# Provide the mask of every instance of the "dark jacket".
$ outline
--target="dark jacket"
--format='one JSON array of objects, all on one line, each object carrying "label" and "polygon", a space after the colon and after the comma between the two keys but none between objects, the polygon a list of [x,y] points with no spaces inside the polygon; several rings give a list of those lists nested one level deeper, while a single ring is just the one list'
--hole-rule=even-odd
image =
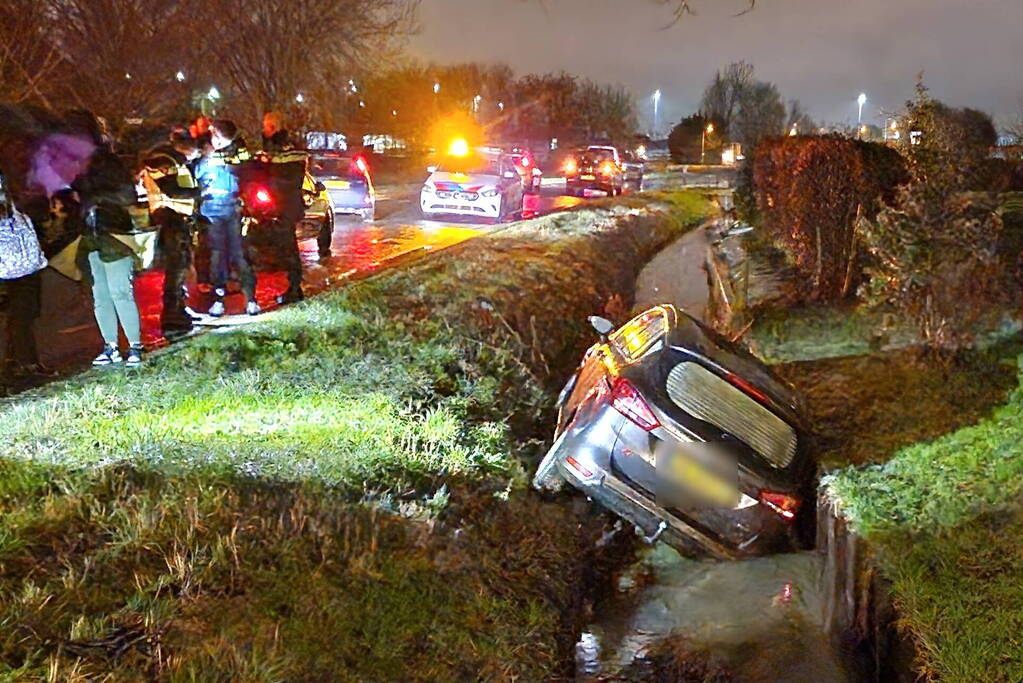
[{"label": "dark jacket", "polygon": [[86,172],[73,183],[72,187],[79,195],[86,234],[99,235],[114,233],[129,234],[133,232],[134,228],[128,208],[136,205],[138,199],[133,178],[123,161],[107,147],[101,147],[93,154]]},{"label": "dark jacket", "polygon": [[133,178],[124,163],[109,147],[101,146],[93,155],[85,173],[71,185],[80,198],[80,212],[82,219],[82,237],[78,251],[78,263],[84,274],[89,275],[87,256],[90,252],[98,251],[102,260],[108,262],[135,256],[135,252],[127,245],[112,236],[118,234],[127,235],[136,231],[128,208],[136,206],[138,199]]},{"label": "dark jacket", "polygon": [[269,138],[263,137],[263,151],[262,156],[269,165],[269,172],[272,186],[271,190],[280,203],[282,220],[288,223],[297,223],[305,214],[305,205],[303,193],[303,183],[307,165],[308,155],[303,151],[295,149],[287,131],[282,130]]}]

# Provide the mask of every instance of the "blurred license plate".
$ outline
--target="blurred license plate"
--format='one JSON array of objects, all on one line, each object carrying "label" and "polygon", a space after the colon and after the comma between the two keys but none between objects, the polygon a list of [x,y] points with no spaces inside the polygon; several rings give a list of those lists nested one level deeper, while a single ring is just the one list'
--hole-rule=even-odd
[{"label": "blurred license plate", "polygon": [[334,189],[350,189],[350,182],[346,181],[331,181],[326,183],[326,187]]},{"label": "blurred license plate", "polygon": [[589,174],[585,175],[580,176],[582,180],[595,180],[595,175]]},{"label": "blurred license plate", "polygon": [[732,508],[737,504],[739,495],[737,484],[737,466],[728,453],[709,444],[689,444],[687,449],[660,449],[657,454],[657,469],[658,497],[663,498],[678,506],[703,506]]}]

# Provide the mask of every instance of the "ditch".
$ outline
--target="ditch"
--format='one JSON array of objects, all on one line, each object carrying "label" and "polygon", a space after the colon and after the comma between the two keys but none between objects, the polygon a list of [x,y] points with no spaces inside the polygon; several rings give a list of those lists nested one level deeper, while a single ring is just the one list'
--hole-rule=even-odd
[{"label": "ditch", "polygon": [[[867,549],[823,503],[819,509],[817,550],[728,563],[689,559],[662,544],[640,549],[632,562],[619,573],[606,594],[596,598],[576,645],[576,679],[584,681],[750,681],[811,680],[826,683],[912,679],[913,650],[894,628],[896,614]],[[886,459],[898,448],[977,421],[1003,402],[1015,383],[1015,368],[1003,361],[1018,351],[1016,343],[966,355],[953,365],[931,363],[908,349],[780,364],[775,368],[807,396],[816,450],[825,469]],[[656,256],[637,278],[637,310],[653,303],[673,303],[701,313],[700,297],[708,294],[705,238],[701,231],[687,234]]]}]

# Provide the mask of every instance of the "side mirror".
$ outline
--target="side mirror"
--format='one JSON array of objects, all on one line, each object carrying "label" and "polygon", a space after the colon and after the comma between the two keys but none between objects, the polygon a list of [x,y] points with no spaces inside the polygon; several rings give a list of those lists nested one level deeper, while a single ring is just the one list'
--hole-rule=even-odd
[{"label": "side mirror", "polygon": [[432,173],[436,172],[437,168],[437,166],[435,165],[431,165],[427,167],[428,174],[429,173],[433,174]]},{"label": "side mirror", "polygon": [[322,193],[326,191],[326,187],[324,183],[318,180],[315,184],[315,189],[318,194]]},{"label": "side mirror", "polygon": [[600,336],[604,341],[615,328],[614,324],[605,318],[598,316],[589,316],[588,321]]}]

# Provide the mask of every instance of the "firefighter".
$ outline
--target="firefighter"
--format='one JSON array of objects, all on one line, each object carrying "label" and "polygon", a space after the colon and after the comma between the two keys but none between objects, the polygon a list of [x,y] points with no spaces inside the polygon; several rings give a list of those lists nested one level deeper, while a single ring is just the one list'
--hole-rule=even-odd
[{"label": "firefighter", "polygon": [[303,277],[302,264],[297,242],[296,228],[306,212],[303,191],[307,161],[306,153],[295,148],[285,127],[283,117],[279,112],[269,112],[263,118],[263,144],[262,159],[270,165],[273,182],[273,191],[280,205],[279,216],[270,227],[270,239],[283,258],[288,280],[288,290],[278,298],[279,305],[303,300],[302,281]]},{"label": "firefighter", "polygon": [[142,179],[147,191],[152,225],[158,226],[158,249],[165,271],[161,323],[164,336],[169,338],[186,334],[191,331],[194,320],[187,306],[187,275],[192,263],[195,204],[198,194],[197,184],[191,168],[198,156],[196,144],[186,130],[174,130],[168,142],[149,151],[144,158]]}]

